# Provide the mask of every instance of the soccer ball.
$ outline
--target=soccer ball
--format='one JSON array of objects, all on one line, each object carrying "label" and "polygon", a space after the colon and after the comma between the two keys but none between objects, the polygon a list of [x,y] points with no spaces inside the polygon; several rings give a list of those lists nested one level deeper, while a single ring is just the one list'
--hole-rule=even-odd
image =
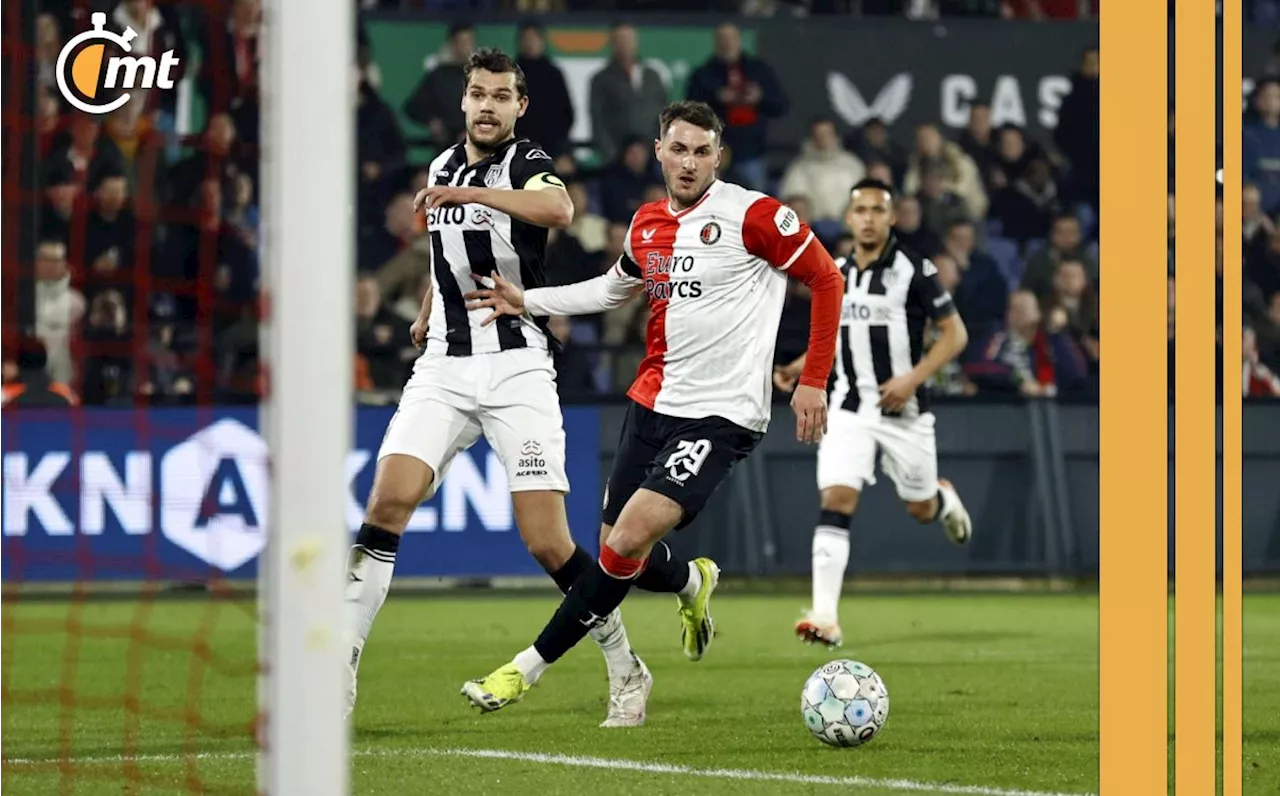
[{"label": "soccer ball", "polygon": [[886,686],[881,678],[872,668],[861,662],[842,659],[829,662],[813,672],[806,682],[802,693],[801,710],[805,725],[814,736],[826,744],[839,747],[859,746],[869,741],[878,734],[886,722],[889,710],[889,699]]}]

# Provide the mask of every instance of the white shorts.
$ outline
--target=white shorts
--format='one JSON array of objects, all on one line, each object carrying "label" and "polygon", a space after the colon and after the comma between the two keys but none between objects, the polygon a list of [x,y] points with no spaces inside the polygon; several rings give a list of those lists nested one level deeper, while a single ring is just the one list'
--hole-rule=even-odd
[{"label": "white shorts", "polygon": [[505,468],[511,492],[544,490],[570,492],[565,470],[565,436],[552,359],[545,349],[530,348],[458,357],[426,353],[418,359],[396,411],[389,423],[377,458],[399,453],[417,458],[431,467],[435,476],[427,497],[434,494],[456,455],[474,445],[482,432]]},{"label": "white shorts", "polygon": [[875,483],[876,453],[881,452],[881,469],[895,483],[897,494],[905,501],[924,501],[936,496],[938,486],[935,417],[931,412],[909,419],[866,416],[838,408],[829,413],[828,429],[819,446],[817,458],[817,481],[820,490],[835,486],[845,486],[858,490]]}]

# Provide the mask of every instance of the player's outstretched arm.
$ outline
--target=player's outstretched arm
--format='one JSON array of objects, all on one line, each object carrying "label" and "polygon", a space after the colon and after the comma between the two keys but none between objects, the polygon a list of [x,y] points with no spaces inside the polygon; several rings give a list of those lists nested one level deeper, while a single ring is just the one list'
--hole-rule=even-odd
[{"label": "player's outstretched arm", "polygon": [[497,274],[487,277],[473,274],[473,278],[486,287],[464,294],[469,309],[492,308],[495,312],[483,322],[487,326],[502,315],[524,315],[537,316],[594,314],[619,307],[639,294],[643,288],[643,281],[628,271],[633,268],[638,275],[638,267],[624,256],[606,273],[592,279],[563,286],[538,288],[523,291]]}]

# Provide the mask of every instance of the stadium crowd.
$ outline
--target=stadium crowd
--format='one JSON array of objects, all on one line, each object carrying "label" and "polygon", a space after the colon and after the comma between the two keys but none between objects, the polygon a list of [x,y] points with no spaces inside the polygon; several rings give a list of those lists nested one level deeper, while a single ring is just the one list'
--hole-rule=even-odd
[{"label": "stadium crowd", "polygon": [[[726,119],[726,179],[771,192],[794,207],[837,257],[853,245],[840,222],[849,186],[864,176],[877,176],[899,191],[898,238],[932,258],[971,330],[967,353],[937,376],[936,391],[955,396],[1036,395],[1095,397],[1099,359],[1097,219],[1098,177],[1098,53],[1086,52],[1076,66],[1053,139],[1038,141],[1016,126],[993,126],[989,107],[974,104],[967,127],[952,139],[932,123],[896,134],[876,118],[855,130],[818,118],[792,153],[773,152],[765,142],[770,121],[786,114],[789,102],[770,65],[745,52],[734,24],[716,29],[713,55],[690,75],[687,86],[670,86],[641,60],[643,31],[622,23],[610,30],[610,60],[591,80],[589,108],[575,108],[537,22],[529,22],[514,41],[535,102],[517,130],[552,151],[577,210],[572,227],[551,232],[547,272],[554,284],[595,276],[619,255],[630,215],[640,203],[664,196],[650,142],[658,109],[676,95],[706,100]],[[114,25],[140,31],[134,52],[176,49],[208,114],[202,132],[183,138],[174,126],[179,92],[155,92],[103,118],[71,113],[62,105],[51,70],[63,41],[85,26],[89,2],[68,13],[41,15],[35,47],[42,202],[30,308],[21,305],[24,336],[5,336],[5,383],[51,382],[89,404],[256,402],[259,392],[257,305],[260,229],[257,150],[260,0],[226,0],[224,7],[114,0],[100,3]],[[380,96],[381,72],[366,35],[359,39],[355,120],[357,131],[356,383],[362,402],[393,402],[416,355],[407,331],[429,282],[429,244],[411,197],[427,180],[421,147],[438,150],[461,135],[461,63],[476,44],[472,27],[455,23],[438,58],[399,110]],[[1253,376],[1245,384],[1267,383],[1280,341],[1280,171],[1280,82],[1262,80],[1254,94],[1246,134],[1246,311],[1255,338]],[[635,302],[599,317],[551,319],[551,330],[565,343],[556,360],[564,399],[591,400],[624,392],[642,354],[647,307]],[[792,284],[781,324],[776,360],[790,361],[805,345],[808,308],[804,286]],[[582,143],[568,140],[575,112],[591,114],[594,158],[578,159]],[[426,143],[407,139],[397,111],[429,131]]]}]

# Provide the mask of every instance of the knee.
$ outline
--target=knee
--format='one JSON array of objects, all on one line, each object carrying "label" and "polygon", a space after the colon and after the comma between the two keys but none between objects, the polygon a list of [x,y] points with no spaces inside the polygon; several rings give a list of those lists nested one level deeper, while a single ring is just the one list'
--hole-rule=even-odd
[{"label": "knee", "polygon": [[612,527],[605,543],[615,553],[623,558],[634,559],[641,558],[648,553],[651,546],[651,541],[647,532],[635,525],[620,523]]},{"label": "knee", "polygon": [[534,532],[528,535],[525,541],[528,551],[544,570],[548,572],[553,572],[561,568],[573,554],[574,544],[572,540],[559,534],[542,534]]},{"label": "knee", "polygon": [[376,489],[371,493],[366,511],[366,522],[397,534],[403,533],[411,516],[421,501],[421,496],[410,495],[405,490],[385,489]]},{"label": "knee", "polygon": [[937,510],[934,499],[922,501],[907,501],[906,508],[909,514],[919,523],[930,523],[935,517]]},{"label": "knee", "polygon": [[857,490],[847,487],[832,487],[822,491],[821,498],[821,511],[826,512],[832,512],[848,516],[852,515],[856,508],[859,494]]}]

